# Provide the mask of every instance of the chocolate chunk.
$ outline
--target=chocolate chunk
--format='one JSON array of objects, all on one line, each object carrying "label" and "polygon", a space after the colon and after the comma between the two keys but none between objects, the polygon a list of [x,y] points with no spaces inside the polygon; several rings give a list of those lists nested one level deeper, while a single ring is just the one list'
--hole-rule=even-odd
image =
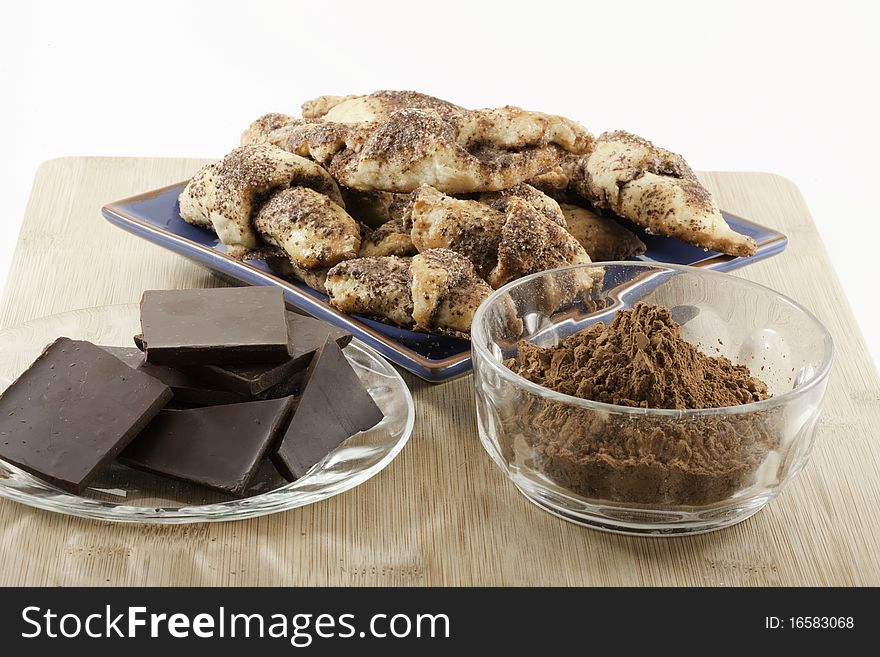
[{"label": "chocolate chunk", "polygon": [[244,364],[285,362],[290,358],[288,329],[283,294],[278,287],[249,287],[154,291],[145,291],[141,301],[141,324],[147,362],[178,367],[188,364]]},{"label": "chocolate chunk", "polygon": [[131,467],[200,485],[236,496],[244,494],[261,464],[264,456],[283,426],[292,405],[292,397],[282,399],[206,407],[189,410],[167,410],[160,412],[118,457],[119,461]]},{"label": "chocolate chunk", "polygon": [[363,386],[336,343],[328,336],[313,358],[306,375],[305,388],[299,400],[290,423],[272,459],[280,473],[292,481],[304,475],[308,470],[349,437],[374,426],[382,419],[383,415]]},{"label": "chocolate chunk", "polygon": [[351,333],[326,322],[304,315],[288,312],[288,321],[291,338],[291,352],[294,359],[308,356],[309,362],[316,351],[321,347],[328,336],[341,348],[345,347],[352,339]]},{"label": "chocolate chunk", "polygon": [[269,458],[264,458],[258,467],[256,472],[251,480],[247,489],[243,495],[245,497],[249,497],[277,489],[289,483],[278,471]]},{"label": "chocolate chunk", "polygon": [[230,366],[226,368],[207,366],[205,370],[218,370],[211,373],[218,377],[215,381],[219,388],[222,381],[225,388],[246,394],[257,395],[287,381],[296,372],[304,372],[327,336],[336,341],[340,347],[344,347],[352,338],[351,334],[325,322],[293,313],[288,313],[287,318],[289,330],[291,359],[286,362],[271,366]]},{"label": "chocolate chunk", "polygon": [[253,396],[254,399],[273,399],[286,396],[298,396],[301,392],[303,383],[305,379],[306,367],[303,367],[275,385]]},{"label": "chocolate chunk", "polygon": [[167,366],[148,363],[144,360],[144,355],[139,349],[131,347],[100,346],[104,350],[120,359],[131,367],[151,376],[166,384],[172,389],[174,405],[189,405],[204,406],[235,403],[248,401],[248,398],[228,390],[214,388],[206,385],[197,377]]},{"label": "chocolate chunk", "polygon": [[172,397],[171,390],[158,380],[134,369],[94,344],[62,337],[47,347],[37,359],[0,397],[0,458],[63,489],[77,493],[82,492],[102,467],[111,460],[135,437]]},{"label": "chocolate chunk", "polygon": [[[133,369],[137,369],[144,365],[145,361],[143,353],[138,348],[124,347],[120,347],[108,345],[97,345],[102,349],[120,360]],[[154,366],[159,370],[164,366]]]},{"label": "chocolate chunk", "polygon": [[[288,311],[287,316],[289,330],[291,358],[283,363],[263,365],[196,365],[182,366],[181,369],[214,388],[226,389],[249,398],[267,399],[294,394],[298,392],[304,373],[314,354],[329,334],[341,348],[349,343],[353,335],[328,323]],[[143,350],[143,336],[134,336],[135,344]]]}]

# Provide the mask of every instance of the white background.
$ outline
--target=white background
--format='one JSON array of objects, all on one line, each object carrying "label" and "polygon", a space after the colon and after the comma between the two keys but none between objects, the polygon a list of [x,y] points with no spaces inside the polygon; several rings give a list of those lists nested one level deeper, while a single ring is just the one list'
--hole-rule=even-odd
[{"label": "white background", "polygon": [[880,360],[880,326],[876,323],[879,209],[877,173],[880,163],[878,87],[880,56],[880,1],[786,2],[739,0],[691,2],[476,2],[260,2],[25,2],[5,6],[0,24],[0,179],[2,186],[0,285],[4,282],[35,170],[44,159],[68,155],[219,157],[234,146],[243,127],[267,110],[295,113],[302,101],[317,95],[368,92],[378,89],[417,89],[473,108],[509,104],[571,116],[595,132],[622,127],[684,154],[696,170],[769,170],[792,179],[804,194],[876,361]]}]

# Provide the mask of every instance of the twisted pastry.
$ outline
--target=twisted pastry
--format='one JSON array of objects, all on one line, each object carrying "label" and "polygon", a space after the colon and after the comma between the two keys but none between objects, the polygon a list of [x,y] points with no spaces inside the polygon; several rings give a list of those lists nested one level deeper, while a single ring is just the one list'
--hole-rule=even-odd
[{"label": "twisted pastry", "polygon": [[409,194],[379,191],[362,191],[354,190],[344,187],[340,187],[345,202],[345,206],[350,215],[358,221],[372,228],[377,228],[383,224],[393,220],[401,218],[409,202]]},{"label": "twisted pastry", "polygon": [[406,328],[466,338],[470,333],[471,320],[477,307],[491,292],[491,288],[478,276],[469,260],[457,253],[444,249],[430,249],[411,258],[391,257],[366,257],[340,263],[328,272],[325,286],[331,305],[344,312],[361,314],[392,322]]},{"label": "twisted pastry", "polygon": [[465,108],[444,100],[414,91],[379,91],[368,95],[321,96],[304,103],[301,108],[302,116],[307,119],[319,119],[339,123],[358,123],[387,120],[396,110],[413,109],[433,111],[447,121],[468,112]]},{"label": "twisted pastry", "polygon": [[[541,271],[565,266],[591,263],[591,259],[583,247],[566,229],[535,212],[534,208],[521,199],[512,199],[499,243],[497,265],[490,274],[488,280],[491,285],[496,288],[523,276]],[[584,279],[587,291],[591,287],[589,277]]]},{"label": "twisted pastry", "polygon": [[179,198],[181,217],[190,223],[214,230],[233,255],[240,257],[276,257],[282,253],[289,259],[295,275],[311,284],[320,281],[323,271],[343,260],[356,257],[360,248],[360,231],[356,222],[346,213],[339,189],[328,173],[314,162],[270,145],[262,144],[239,147],[219,161],[203,167],[186,186]]},{"label": "twisted pastry", "polygon": [[484,279],[488,278],[497,261],[498,246],[506,217],[504,213],[478,201],[457,199],[428,186],[423,186],[413,193],[411,208],[408,218],[412,241],[418,252],[433,248],[446,248],[462,254],[472,262],[478,274]]},{"label": "twisted pastry", "polygon": [[412,242],[419,251],[434,248],[447,248],[462,254],[473,263],[478,274],[496,288],[514,279],[543,270],[569,265],[588,264],[592,261],[581,244],[567,231],[564,217],[557,203],[528,185],[521,185],[499,193],[481,195],[479,201],[456,199],[425,185],[414,193],[410,216]]},{"label": "twisted pastry", "polygon": [[565,228],[566,220],[558,203],[553,198],[530,185],[523,182],[511,188],[495,192],[484,192],[478,196],[478,200],[503,213],[508,211],[511,202],[515,199],[520,199],[524,201],[536,211],[540,213],[553,222]]},{"label": "twisted pastry", "polygon": [[270,143],[311,159],[325,166],[341,184],[354,189],[408,192],[425,183],[448,193],[465,193],[509,188],[557,164],[563,152],[582,154],[590,152],[593,136],[578,124],[563,117],[533,112],[510,106],[495,109],[467,110],[441,100],[413,92],[386,92],[366,96],[346,97],[323,97],[304,104],[303,120],[272,114],[257,119],[242,135],[243,143]]},{"label": "twisted pastry", "polygon": [[305,270],[326,269],[345,259],[357,257],[361,242],[359,227],[343,208],[335,203],[327,196],[307,187],[291,187],[273,194],[254,216],[252,223],[254,228],[268,244],[282,248],[296,265]]},{"label": "twisted pastry", "polygon": [[612,219],[597,214],[586,208],[561,202],[560,207],[566,221],[569,233],[581,244],[593,262],[623,260],[645,253],[646,246],[635,234]]},{"label": "twisted pastry", "polygon": [[467,336],[470,332],[473,315],[481,302],[493,291],[476,273],[470,261],[456,252],[445,249],[430,249],[413,257],[411,265],[411,288],[413,303],[413,320],[417,329],[432,332],[440,332],[452,335]]},{"label": "twisted pastry", "polygon": [[[582,162],[585,162],[590,153],[580,155],[565,153],[561,157],[557,165],[528,180],[529,184],[560,202],[569,196],[569,192],[574,192],[572,188],[575,180],[583,176],[578,173],[578,169]],[[590,150],[595,149],[595,140]]]},{"label": "twisted pastry", "polygon": [[757,246],[751,238],[734,231],[728,226],[711,195],[698,179],[682,156],[661,148],[642,138],[624,131],[603,133],[597,140],[593,152],[571,168],[570,188],[599,208],[607,209],[644,227],[650,232],[676,238],[703,248],[737,256],[753,255]]},{"label": "twisted pastry", "polygon": [[411,259],[392,256],[384,257],[364,257],[338,264],[329,271],[326,278],[325,287],[330,303],[339,310],[346,313],[355,313],[391,322],[406,328],[411,328],[415,325],[412,316],[413,306],[410,277]]},{"label": "twisted pastry", "polygon": [[403,218],[398,218],[387,222],[374,229],[362,224],[362,239],[358,257],[383,256],[411,256],[416,255],[417,251],[411,239],[410,232],[405,225]]}]

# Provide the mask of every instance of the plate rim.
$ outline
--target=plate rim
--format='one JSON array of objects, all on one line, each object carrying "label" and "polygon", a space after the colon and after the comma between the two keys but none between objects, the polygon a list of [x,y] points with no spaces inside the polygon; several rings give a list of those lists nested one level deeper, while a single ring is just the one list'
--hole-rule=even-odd
[{"label": "plate rim", "polygon": [[[298,482],[291,482],[278,488],[245,498],[200,505],[186,505],[173,510],[174,515],[165,515],[165,508],[136,506],[89,499],[93,503],[81,510],[65,504],[58,506],[57,499],[86,498],[60,489],[45,497],[37,497],[6,485],[4,479],[0,479],[0,497],[31,507],[68,516],[125,524],[171,525],[228,522],[271,515],[309,505],[335,497],[368,481],[385,469],[395,460],[411,438],[415,424],[415,406],[411,390],[399,372],[374,349],[355,337],[343,350],[352,347],[361,351],[383,367],[383,373],[393,377],[403,390],[407,409],[407,416],[399,440],[364,479],[354,477],[335,487],[330,494],[310,493],[292,503],[281,502],[253,507],[260,500],[267,502],[266,497],[277,497]],[[0,342],[4,334],[44,321],[86,311],[120,308],[137,309],[137,303],[119,303],[77,308],[38,317],[0,329]],[[4,467],[14,472],[20,472],[53,489],[50,484],[8,462],[0,459]],[[127,508],[134,511],[131,515],[117,516],[107,509]],[[215,516],[216,511],[205,510],[229,506],[229,513]]]}]

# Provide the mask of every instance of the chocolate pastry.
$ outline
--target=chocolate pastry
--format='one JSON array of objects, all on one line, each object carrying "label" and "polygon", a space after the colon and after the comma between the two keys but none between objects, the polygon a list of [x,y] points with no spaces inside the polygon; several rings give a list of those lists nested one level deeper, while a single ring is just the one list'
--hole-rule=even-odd
[{"label": "chocolate pastry", "polygon": [[609,210],[644,227],[653,233],[679,239],[703,248],[737,256],[753,255],[757,246],[752,238],[734,231],[728,226],[710,193],[701,183],[682,156],[657,146],[642,138],[624,131],[614,131],[600,135],[591,154],[581,159],[572,176],[570,189],[588,200],[596,207]]},{"label": "chocolate pastry", "polygon": [[180,214],[185,221],[214,231],[227,247],[229,255],[243,259],[265,259],[270,252],[287,260],[298,277],[314,287],[322,272],[340,261],[356,257],[360,246],[358,223],[348,214],[337,184],[324,169],[314,162],[267,144],[259,144],[235,149],[218,162],[210,164],[198,171],[179,196]]},{"label": "chocolate pastry", "polygon": [[[522,184],[502,192],[481,194],[478,200],[460,199],[444,194],[427,185],[414,192],[411,212],[412,242],[421,253],[432,248],[446,248],[458,252],[473,262],[477,271],[492,287],[497,288],[517,278],[544,270],[568,265],[589,264],[591,259],[581,244],[567,231],[565,219],[557,202],[529,185]],[[598,274],[587,272],[581,278],[583,291],[589,290]]]},{"label": "chocolate pastry", "polygon": [[313,162],[270,146],[262,145],[236,148],[220,161],[209,164],[196,173],[180,195],[179,201],[181,217],[189,223],[213,230],[224,244],[247,249],[257,248],[261,243],[250,222],[264,200],[274,192],[290,188],[310,189],[326,197],[342,209],[344,205],[337,185],[325,170]]},{"label": "chocolate pastry", "polygon": [[644,253],[647,247],[635,234],[609,217],[602,216],[580,206],[562,203],[560,207],[565,217],[568,231],[584,248],[593,262],[624,260]]},{"label": "chocolate pastry", "polygon": [[357,313],[393,322],[401,326],[418,330],[465,338],[469,335],[472,317],[477,307],[491,292],[489,285],[478,276],[469,260],[456,252],[446,249],[429,249],[412,258],[403,258],[394,256],[361,258],[339,264],[328,272],[326,287],[330,303],[342,312]]},{"label": "chocolate pastry", "polygon": [[327,196],[307,187],[292,187],[274,193],[252,216],[252,226],[267,244],[281,248],[295,266],[304,271],[314,271],[328,268],[342,261],[356,257],[361,244],[360,231],[357,223],[342,207]]},{"label": "chocolate pastry", "polygon": [[303,120],[273,113],[256,120],[242,135],[243,144],[268,143],[312,159],[326,167],[338,182],[352,189],[406,192],[426,183],[448,193],[464,193],[509,188],[557,164],[563,153],[586,154],[590,149],[594,138],[581,125],[564,117],[534,112],[511,106],[492,109],[469,110],[427,95],[406,91],[380,91],[366,96],[320,97],[303,105]]},{"label": "chocolate pastry", "polygon": [[411,258],[394,256],[360,258],[337,265],[329,271],[325,284],[330,304],[342,312],[359,314],[390,322],[406,328],[413,328],[412,311],[413,307],[410,284],[410,274]]},{"label": "chocolate pastry", "polygon": [[410,256],[415,255],[417,251],[412,241],[409,228],[407,227],[403,218],[397,218],[389,221],[374,229],[362,224],[361,228],[362,236],[361,246],[358,257],[382,256]]}]

